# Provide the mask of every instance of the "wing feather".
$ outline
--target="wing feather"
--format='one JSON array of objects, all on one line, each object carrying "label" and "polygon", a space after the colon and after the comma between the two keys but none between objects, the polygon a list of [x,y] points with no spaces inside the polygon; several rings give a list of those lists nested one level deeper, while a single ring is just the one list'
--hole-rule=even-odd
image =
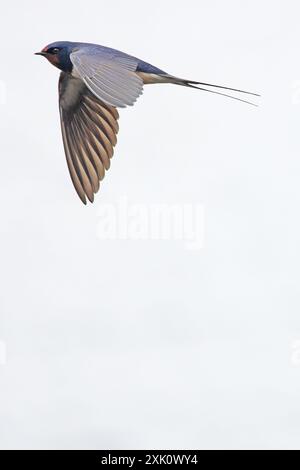
[{"label": "wing feather", "polygon": [[68,143],[72,156],[72,160],[77,173],[81,180],[83,188],[90,202],[93,202],[93,192],[91,183],[87,174],[87,170],[78,157],[78,153],[74,139],[73,133],[71,125],[67,133],[67,137]]},{"label": "wing feather", "polygon": [[97,174],[99,180],[102,180],[104,176],[104,168],[100,158],[99,157],[92,147],[90,143],[88,138],[86,138],[84,132],[85,132],[81,125],[81,124],[76,115],[75,119],[74,117],[76,123],[77,129],[80,135],[81,140],[88,157],[92,163]]},{"label": "wing feather", "polygon": [[86,105],[87,105],[95,112],[101,115],[106,121],[114,131],[117,135],[119,128],[118,123],[116,119],[118,119],[118,114],[116,118],[107,108],[103,106],[99,106],[96,102],[86,97],[84,101]]},{"label": "wing feather", "polygon": [[86,111],[89,115],[91,119],[95,124],[99,123],[102,130],[113,146],[115,146],[117,141],[116,135],[114,131],[103,117],[95,112],[84,103],[83,102],[83,106]]},{"label": "wing feather", "polygon": [[86,174],[88,177],[92,187],[94,194],[99,190],[99,181],[98,176],[92,162],[89,157],[85,149],[83,141],[84,138],[80,135],[76,126],[75,119],[71,125],[73,140],[74,146],[76,149],[78,158],[82,164]]},{"label": "wing feather", "polygon": [[143,80],[136,72],[138,64],[137,58],[129,57],[111,56],[111,55],[95,53],[87,48],[81,48],[71,53],[70,58],[74,67],[75,71],[94,95],[95,95],[102,101],[108,105],[116,107],[124,107],[133,105],[137,99],[142,94],[143,88]]},{"label": "wing feather", "polygon": [[104,178],[105,172],[110,166],[110,162],[117,140],[116,135],[119,129],[117,121],[119,117],[118,111],[110,105],[102,101],[89,90],[82,80],[62,72],[59,80],[60,113],[62,134],[67,163],[72,181],[78,195],[85,205],[87,197],[93,203],[95,193],[99,190],[100,181]]},{"label": "wing feather", "polygon": [[101,127],[96,125],[90,115],[90,112],[86,109],[82,108],[80,114],[84,116],[85,122],[87,123],[93,134],[93,137],[96,137],[100,140],[104,147],[107,153],[109,158],[112,158],[114,152],[113,149],[112,145],[105,133],[102,131]]},{"label": "wing feather", "polygon": [[109,158],[104,148],[100,142],[99,141],[98,147],[94,142],[93,136],[82,120],[78,119],[78,123],[82,130],[83,134],[85,133],[86,137],[85,141],[90,151],[90,153],[92,157],[96,163],[98,170],[98,174],[101,175],[101,179],[103,179],[105,174],[105,170],[103,160]]},{"label": "wing feather", "polygon": [[85,192],[83,188],[82,182],[77,170],[75,168],[73,161],[71,152],[69,147],[67,135],[66,133],[64,124],[62,124],[62,130],[63,140],[68,167],[73,184],[76,190],[78,195],[83,203],[86,204],[86,199]]}]

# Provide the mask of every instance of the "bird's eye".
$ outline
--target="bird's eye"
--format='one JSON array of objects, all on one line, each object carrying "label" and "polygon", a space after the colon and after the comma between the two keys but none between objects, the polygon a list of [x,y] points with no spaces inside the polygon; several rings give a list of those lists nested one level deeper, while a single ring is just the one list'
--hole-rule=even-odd
[{"label": "bird's eye", "polygon": [[48,53],[53,54],[57,54],[59,52],[59,48],[50,48],[48,51]]}]

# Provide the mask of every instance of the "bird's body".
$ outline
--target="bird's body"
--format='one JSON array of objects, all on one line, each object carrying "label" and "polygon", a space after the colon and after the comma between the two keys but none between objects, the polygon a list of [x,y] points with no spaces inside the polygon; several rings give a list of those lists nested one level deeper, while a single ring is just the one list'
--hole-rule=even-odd
[{"label": "bird's body", "polygon": [[55,66],[61,70],[59,85],[59,99],[61,123],[64,147],[70,174],[75,188],[82,202],[86,205],[86,197],[93,203],[95,193],[99,190],[99,181],[103,179],[105,171],[109,169],[111,159],[117,140],[119,114],[117,108],[133,105],[142,92],[144,84],[165,83],[171,83],[196,88],[213,93],[224,94],[195,85],[213,87],[245,93],[240,90],[181,79],[171,75],[156,67],[135,57],[117,50],[93,44],[74,42],[56,42],[47,46],[38,54],[44,56]]},{"label": "bird's body", "polygon": [[[62,70],[70,72],[73,67],[72,63],[69,56],[76,49],[83,51],[84,50],[90,56],[97,55],[95,56],[100,56],[104,59],[109,60],[117,60],[120,58],[131,60],[133,60],[137,63],[136,70],[138,72],[142,72],[152,74],[165,74],[166,72],[154,66],[135,57],[118,50],[104,46],[95,44],[88,43],[74,42],[60,42],[55,42],[46,47],[42,52],[50,48],[59,48],[63,46],[63,50],[62,59],[60,65]],[[57,66],[59,65],[53,64]]]}]

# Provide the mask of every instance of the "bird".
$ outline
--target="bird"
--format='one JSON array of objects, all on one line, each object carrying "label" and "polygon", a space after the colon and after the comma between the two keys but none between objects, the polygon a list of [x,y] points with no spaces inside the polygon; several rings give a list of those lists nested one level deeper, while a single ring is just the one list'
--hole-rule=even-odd
[{"label": "bird", "polygon": [[113,155],[119,129],[118,121],[119,117],[118,109],[133,105],[142,93],[144,85],[151,84],[173,84],[183,86],[221,95],[250,104],[255,105],[251,102],[228,94],[228,91],[257,96],[258,94],[234,88],[178,78],[153,65],[121,51],[100,45],[80,42],[58,41],[50,44],[35,54],[45,57],[49,62],[60,70],[59,85],[59,109],[63,144],[70,176],[76,191],[81,201],[86,205],[88,200],[92,203],[106,172],[110,167],[110,161]]}]

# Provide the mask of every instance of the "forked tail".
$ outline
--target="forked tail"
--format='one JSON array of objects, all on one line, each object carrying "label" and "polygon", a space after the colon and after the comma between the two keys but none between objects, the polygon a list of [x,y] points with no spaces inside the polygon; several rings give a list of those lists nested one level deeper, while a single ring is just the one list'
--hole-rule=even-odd
[{"label": "forked tail", "polygon": [[[208,89],[211,88],[215,88],[223,90],[226,90],[239,93],[244,94],[260,97],[259,94],[246,91],[229,87],[216,85],[207,83],[188,80],[178,78],[171,75],[165,75],[160,77],[164,78],[164,83],[171,83],[179,85],[197,89],[211,93],[216,94],[230,98],[239,101],[255,106],[259,106],[254,103],[241,98],[236,97],[219,91]],[[203,88],[208,87],[210,88]]]}]

